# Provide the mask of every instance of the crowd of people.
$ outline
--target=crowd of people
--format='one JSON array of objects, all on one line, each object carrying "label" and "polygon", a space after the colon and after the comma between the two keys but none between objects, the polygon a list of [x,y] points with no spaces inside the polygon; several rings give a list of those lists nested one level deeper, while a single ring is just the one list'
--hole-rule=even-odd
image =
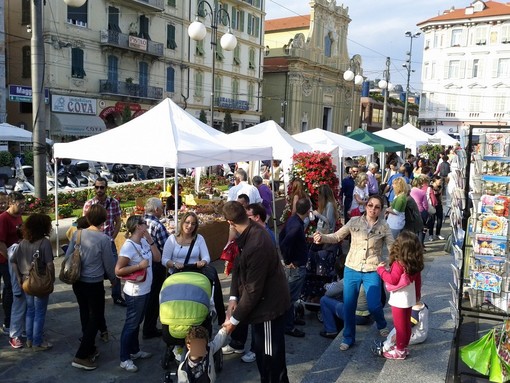
[{"label": "crowd of people", "polygon": [[[272,192],[260,176],[255,176],[250,184],[246,171],[241,167],[236,168],[223,213],[229,225],[229,240],[237,243],[240,252],[231,266],[232,276],[227,308],[220,288],[216,289],[212,300],[221,330],[217,337],[203,335],[201,329],[193,328],[186,339],[189,351],[183,359],[196,374],[199,364],[208,360],[208,348],[221,349],[224,354],[243,354],[243,362],[256,362],[262,382],[288,382],[285,358],[285,335],[302,338],[307,335],[297,327],[306,324],[296,313],[296,304],[303,291],[310,254],[347,240],[350,244],[347,255],[338,254],[335,280],[324,286],[326,292],[319,302],[324,319],[323,337],[334,338],[342,331],[341,351],[347,351],[356,344],[356,325],[375,323],[381,337],[387,337],[389,332],[383,309],[388,291],[396,333],[395,343],[380,353],[388,359],[405,359],[409,353],[408,346],[412,335],[410,318],[414,306],[422,307],[420,273],[423,268],[424,244],[441,238],[444,192],[455,150],[440,156],[436,164],[408,154],[405,163],[395,153],[388,156],[385,177],[381,179],[377,163],[373,162],[364,167],[351,163],[347,168],[338,197],[327,184],[318,186],[318,200],[313,204],[301,179],[292,180],[288,198],[291,214],[277,238],[266,222],[273,214]],[[167,328],[158,328],[159,294],[167,275],[181,271],[190,263],[219,287],[218,274],[210,265],[211,259],[204,237],[198,234],[199,219],[192,211],[184,214],[175,233],[169,233],[160,220],[166,207],[159,198],[149,198],[145,205],[145,215],[132,215],[126,222],[126,240],[117,253],[115,241],[121,227],[121,212],[119,202],[108,195],[108,181],[100,176],[94,183],[95,196],[86,202],[76,231],[71,234],[65,258],[71,257],[76,247],[80,247],[81,263],[80,279],[71,285],[78,304],[81,327],[80,344],[71,363],[74,368],[96,370],[99,353],[95,343],[97,336],[104,342],[110,341],[105,315],[105,278],[111,283],[112,302],[127,309],[120,341],[119,367],[129,372],[137,372],[135,360],[151,358],[152,354],[141,349],[139,339],[141,326],[143,339],[160,337]],[[48,271],[55,280],[52,248],[48,239],[51,229],[51,218],[44,214],[31,214],[22,222],[26,199],[22,194],[14,192],[9,195],[0,194],[0,273],[3,280],[2,302],[4,321],[0,331],[8,335],[11,347],[44,351],[52,348],[52,344],[43,337],[48,296],[31,296],[22,287],[37,253],[37,266]],[[317,221],[312,243],[304,232],[311,221]],[[183,202],[181,198],[172,195],[167,202],[167,209]],[[140,281],[125,278],[140,270],[145,278]],[[244,347],[251,330],[251,343],[246,353]],[[199,344],[198,351],[190,348],[192,344]]]}]

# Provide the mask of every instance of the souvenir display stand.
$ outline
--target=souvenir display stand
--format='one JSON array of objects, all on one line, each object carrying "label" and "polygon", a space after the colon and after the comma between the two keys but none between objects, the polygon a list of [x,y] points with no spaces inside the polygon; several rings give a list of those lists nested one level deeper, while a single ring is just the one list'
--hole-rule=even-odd
[{"label": "souvenir display stand", "polygon": [[[510,129],[503,127],[492,127],[470,126],[467,136],[461,137],[464,148],[457,152],[457,166],[453,166],[450,179],[453,184],[448,187],[451,197],[451,207],[450,218],[452,229],[451,251],[453,256],[450,310],[456,326],[454,375],[455,381],[460,381],[460,375],[482,376],[476,372],[481,370],[465,363],[474,370],[460,366],[460,359],[466,362],[461,351],[460,342],[462,332],[467,330],[466,321],[475,323],[477,329],[475,339],[481,338],[491,326],[500,329],[502,324],[509,318],[510,308],[510,251],[508,242],[510,211]],[[504,352],[508,353],[500,343],[506,331],[502,330],[497,338],[498,357],[504,365]],[[473,146],[473,128],[480,132],[479,143]],[[482,375],[490,375],[483,370]]]}]

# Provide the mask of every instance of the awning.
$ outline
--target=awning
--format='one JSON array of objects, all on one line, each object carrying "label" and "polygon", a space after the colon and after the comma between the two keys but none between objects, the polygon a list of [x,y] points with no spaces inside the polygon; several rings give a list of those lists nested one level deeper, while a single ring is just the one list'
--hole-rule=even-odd
[{"label": "awning", "polygon": [[61,135],[84,136],[92,136],[106,131],[106,127],[104,121],[98,116],[84,115],[57,113],[52,113],[52,118],[51,122],[52,130],[52,135]]}]

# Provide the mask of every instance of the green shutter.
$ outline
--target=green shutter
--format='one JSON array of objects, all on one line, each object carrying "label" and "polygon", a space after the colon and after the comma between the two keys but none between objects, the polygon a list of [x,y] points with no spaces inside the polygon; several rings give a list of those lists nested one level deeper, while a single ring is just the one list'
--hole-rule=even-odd
[{"label": "green shutter", "polygon": [[173,25],[167,25],[167,48],[170,49],[174,50],[177,46],[176,42],[175,41],[175,26]]}]

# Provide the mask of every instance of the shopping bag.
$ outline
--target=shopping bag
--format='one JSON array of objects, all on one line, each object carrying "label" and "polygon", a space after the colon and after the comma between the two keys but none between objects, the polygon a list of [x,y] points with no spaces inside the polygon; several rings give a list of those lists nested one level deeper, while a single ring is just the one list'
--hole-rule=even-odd
[{"label": "shopping bag", "polygon": [[484,375],[488,375],[489,374],[492,351],[495,345],[494,338],[494,328],[485,335],[479,339],[467,345],[460,348],[460,356],[463,362],[472,369]]},{"label": "shopping bag", "polygon": [[[506,382],[510,380],[508,366],[501,358],[499,354],[498,350],[501,345],[502,338],[506,338],[503,336],[498,337],[496,335],[493,344],[491,348],[491,354],[490,365],[489,380],[492,382],[496,382],[501,383]],[[496,347],[497,342],[500,346]]]}]

